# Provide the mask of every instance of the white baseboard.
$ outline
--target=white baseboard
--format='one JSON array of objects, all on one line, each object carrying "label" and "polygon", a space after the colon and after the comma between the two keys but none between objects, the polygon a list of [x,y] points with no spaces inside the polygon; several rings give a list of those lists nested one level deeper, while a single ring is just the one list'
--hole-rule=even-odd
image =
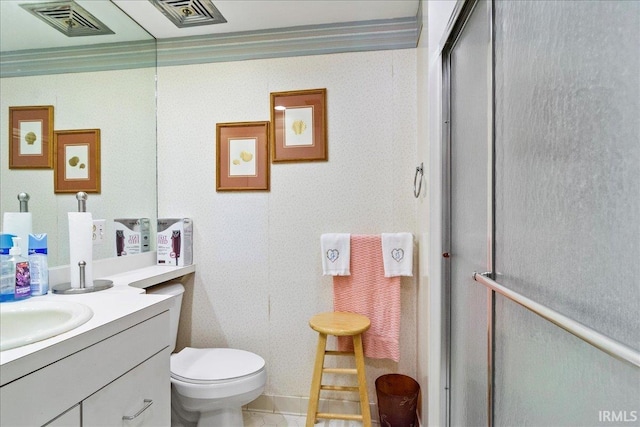
[{"label": "white baseboard", "polygon": [[[263,394],[243,408],[248,411],[283,414],[302,416],[306,416],[309,399],[308,397],[290,396],[268,395]],[[359,401],[352,401],[332,399],[325,399],[321,398],[319,404],[319,412],[326,412],[356,414],[361,414]],[[372,422],[378,426],[378,417],[377,404],[370,402],[369,404]]]}]

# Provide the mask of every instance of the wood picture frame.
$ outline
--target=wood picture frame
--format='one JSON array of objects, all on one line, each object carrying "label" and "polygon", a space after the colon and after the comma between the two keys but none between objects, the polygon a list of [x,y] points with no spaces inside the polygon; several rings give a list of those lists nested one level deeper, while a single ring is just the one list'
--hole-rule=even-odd
[{"label": "wood picture frame", "polygon": [[23,106],[9,107],[9,169],[49,169],[53,168],[54,122],[54,107],[50,105],[43,106]]},{"label": "wood picture frame", "polygon": [[318,89],[290,91],[284,92],[274,92],[270,94],[271,116],[271,144],[272,162],[291,162],[328,161],[327,132],[327,123],[326,88]]},{"label": "wood picture frame", "polygon": [[54,193],[75,193],[81,191],[89,193],[101,193],[100,134],[100,129],[83,129],[79,130],[63,130],[54,132]]},{"label": "wood picture frame", "polygon": [[216,191],[269,191],[270,187],[269,138],[269,121],[257,121],[254,122],[216,123]]}]

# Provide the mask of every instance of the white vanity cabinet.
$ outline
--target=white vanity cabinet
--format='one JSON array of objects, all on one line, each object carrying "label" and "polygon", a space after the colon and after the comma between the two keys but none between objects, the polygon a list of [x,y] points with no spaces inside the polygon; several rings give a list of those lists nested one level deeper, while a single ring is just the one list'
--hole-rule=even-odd
[{"label": "white vanity cabinet", "polygon": [[103,426],[107,427],[120,426],[147,426],[151,427],[164,426],[169,426],[170,422],[170,391],[169,368],[169,353],[167,348],[127,373],[82,402],[82,426]]},{"label": "white vanity cabinet", "polygon": [[82,405],[78,404],[73,407],[45,425],[45,427],[81,427],[81,412],[80,407]]},{"label": "white vanity cabinet", "polygon": [[[134,426],[164,427],[170,425],[170,344],[172,339],[170,329],[170,297],[165,295],[145,295],[142,288],[181,278],[195,272],[195,265],[180,267],[156,266],[156,252],[150,252],[94,263],[94,275],[115,282],[112,288],[98,292],[79,295],[47,295],[34,297],[30,300],[70,300],[85,304],[93,310],[93,316],[88,322],[66,333],[24,346],[0,352],[0,427],[41,426],[53,427]],[[68,281],[68,267],[48,271],[51,286]]]},{"label": "white vanity cabinet", "polygon": [[[2,386],[0,390],[0,426],[41,426],[49,423],[53,426],[109,426],[126,425],[170,426],[169,311],[165,310],[133,325],[127,325],[127,321],[122,321],[117,333]],[[129,422],[122,418],[135,415],[145,406],[144,399],[154,401],[148,408]]]}]

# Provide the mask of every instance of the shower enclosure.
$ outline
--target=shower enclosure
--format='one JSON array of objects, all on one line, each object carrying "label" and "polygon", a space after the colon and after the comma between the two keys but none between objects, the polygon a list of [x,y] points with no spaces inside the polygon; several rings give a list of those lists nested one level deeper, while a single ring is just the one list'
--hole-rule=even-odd
[{"label": "shower enclosure", "polygon": [[447,379],[443,406],[449,426],[587,426],[640,425],[640,1],[529,1],[459,1],[443,50],[444,179],[445,209],[444,271],[447,317],[445,339]]}]

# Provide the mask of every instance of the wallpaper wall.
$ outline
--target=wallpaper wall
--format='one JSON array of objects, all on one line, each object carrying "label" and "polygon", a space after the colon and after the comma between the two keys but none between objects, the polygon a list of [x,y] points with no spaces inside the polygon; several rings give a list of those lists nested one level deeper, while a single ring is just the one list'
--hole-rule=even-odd
[{"label": "wallpaper wall", "polygon": [[[158,192],[160,217],[184,216],[194,219],[194,259],[198,270],[188,282],[177,347],[228,346],[252,351],[266,358],[268,372],[267,395],[308,397],[317,336],[308,326],[308,319],[317,312],[332,310],[332,278],[321,275],[320,234],[330,232],[362,234],[406,231],[416,233],[417,219],[413,185],[417,151],[417,98],[416,49],[409,49],[165,67],[158,69]],[[270,92],[327,88],[328,162],[270,164],[271,188],[270,192],[216,192],[216,123],[270,120]],[[416,305],[419,248],[416,248],[414,278],[402,278],[400,361],[366,359],[371,402],[375,400],[374,378],[386,373],[398,372],[415,377],[417,368],[416,344],[417,340]]]}]

